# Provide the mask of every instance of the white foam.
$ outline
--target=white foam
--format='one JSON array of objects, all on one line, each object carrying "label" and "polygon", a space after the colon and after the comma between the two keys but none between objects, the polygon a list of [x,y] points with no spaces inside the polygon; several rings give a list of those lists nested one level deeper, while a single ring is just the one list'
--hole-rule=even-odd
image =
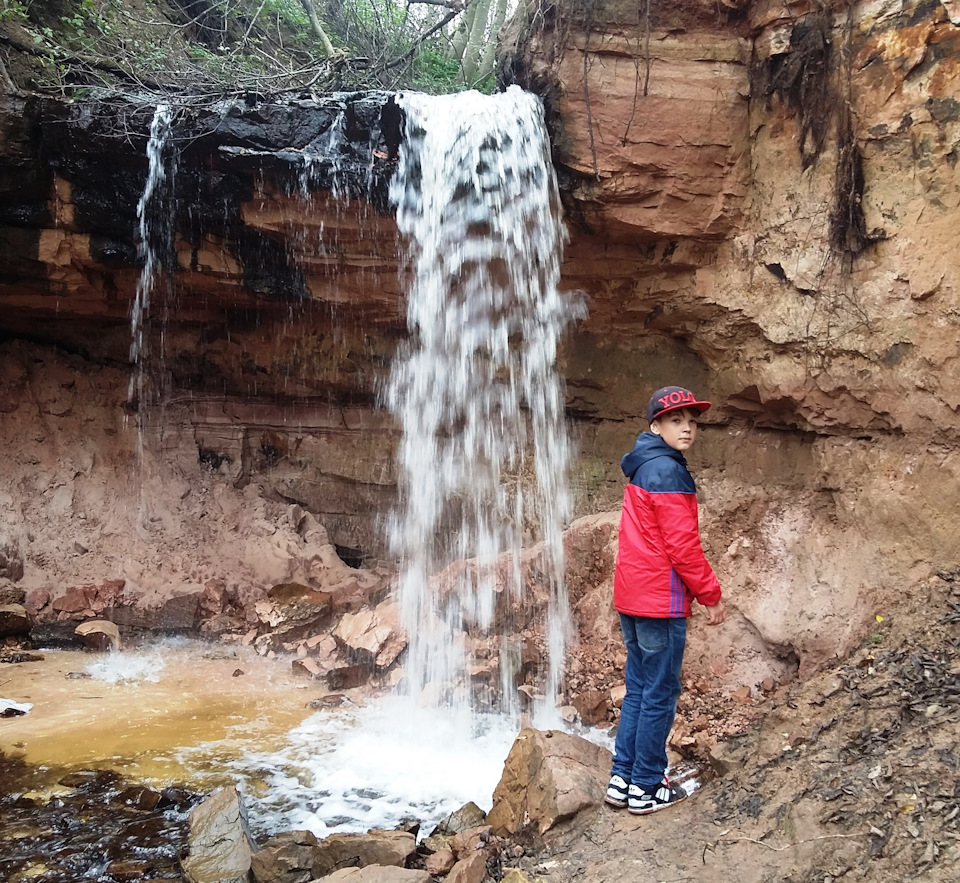
[{"label": "white foam", "polygon": [[256,795],[246,801],[253,830],[260,835],[286,830],[310,830],[320,838],[334,832],[362,832],[374,827],[390,829],[413,817],[421,822],[424,835],[449,814],[471,801],[486,811],[491,807],[493,791],[502,774],[504,761],[517,734],[515,723],[502,716],[458,717],[443,709],[413,709],[409,702],[391,696],[368,707],[317,713],[292,730],[284,747],[272,753],[251,753],[230,765],[242,790]]}]

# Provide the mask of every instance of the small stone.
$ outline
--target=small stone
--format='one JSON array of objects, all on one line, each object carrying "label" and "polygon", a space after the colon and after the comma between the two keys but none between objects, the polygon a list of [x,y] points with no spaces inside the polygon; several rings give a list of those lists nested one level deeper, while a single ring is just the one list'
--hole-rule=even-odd
[{"label": "small stone", "polygon": [[318,663],[312,658],[306,657],[293,660],[292,665],[293,672],[299,675],[303,675],[314,678],[318,678],[322,676],[322,671]]},{"label": "small stone", "polygon": [[625,683],[617,686],[610,688],[609,695],[609,700],[614,707],[621,708],[626,694],[626,688]]},{"label": "small stone", "polygon": [[86,647],[101,651],[118,651],[121,645],[120,634],[115,623],[105,620],[93,620],[80,624],[75,630],[75,634],[80,637]]},{"label": "small stone", "polygon": [[424,862],[424,869],[433,876],[444,876],[449,873],[456,863],[456,859],[452,851],[448,850],[443,850],[428,856]]}]

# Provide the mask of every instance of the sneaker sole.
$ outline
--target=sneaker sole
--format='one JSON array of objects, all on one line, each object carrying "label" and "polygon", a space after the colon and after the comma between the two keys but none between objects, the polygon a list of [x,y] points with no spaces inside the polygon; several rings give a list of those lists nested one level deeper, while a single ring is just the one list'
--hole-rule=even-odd
[{"label": "sneaker sole", "polygon": [[670,802],[658,804],[654,806],[642,808],[629,808],[629,813],[636,815],[642,815],[651,814],[676,805],[686,799],[687,795],[684,795]]},{"label": "sneaker sole", "polygon": [[626,807],[628,802],[626,799],[621,800],[608,796],[604,796],[605,803],[613,807],[618,809]]}]

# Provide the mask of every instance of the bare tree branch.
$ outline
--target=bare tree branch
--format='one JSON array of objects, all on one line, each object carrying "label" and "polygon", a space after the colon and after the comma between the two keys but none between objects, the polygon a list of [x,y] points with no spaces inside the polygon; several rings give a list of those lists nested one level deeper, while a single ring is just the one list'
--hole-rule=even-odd
[{"label": "bare tree branch", "polygon": [[325,31],[321,25],[315,8],[312,0],[300,0],[302,6],[310,22],[313,31],[324,47],[325,52],[327,57],[330,58],[338,54],[336,49],[333,45]]},{"label": "bare tree branch", "polygon": [[434,34],[459,15],[461,10],[457,10],[450,12],[440,21],[426,32],[420,35],[411,48],[403,55],[384,65],[380,70],[385,71],[398,67],[413,57],[421,45]]}]

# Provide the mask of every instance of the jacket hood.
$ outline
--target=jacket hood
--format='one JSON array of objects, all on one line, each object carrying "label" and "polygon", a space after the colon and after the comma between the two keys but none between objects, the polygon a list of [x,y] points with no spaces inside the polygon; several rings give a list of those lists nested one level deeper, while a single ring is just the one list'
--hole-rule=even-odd
[{"label": "jacket hood", "polygon": [[631,480],[641,465],[658,457],[671,457],[685,466],[686,462],[683,455],[669,446],[660,436],[650,431],[644,431],[637,439],[633,449],[621,458],[621,468],[625,476]]}]

